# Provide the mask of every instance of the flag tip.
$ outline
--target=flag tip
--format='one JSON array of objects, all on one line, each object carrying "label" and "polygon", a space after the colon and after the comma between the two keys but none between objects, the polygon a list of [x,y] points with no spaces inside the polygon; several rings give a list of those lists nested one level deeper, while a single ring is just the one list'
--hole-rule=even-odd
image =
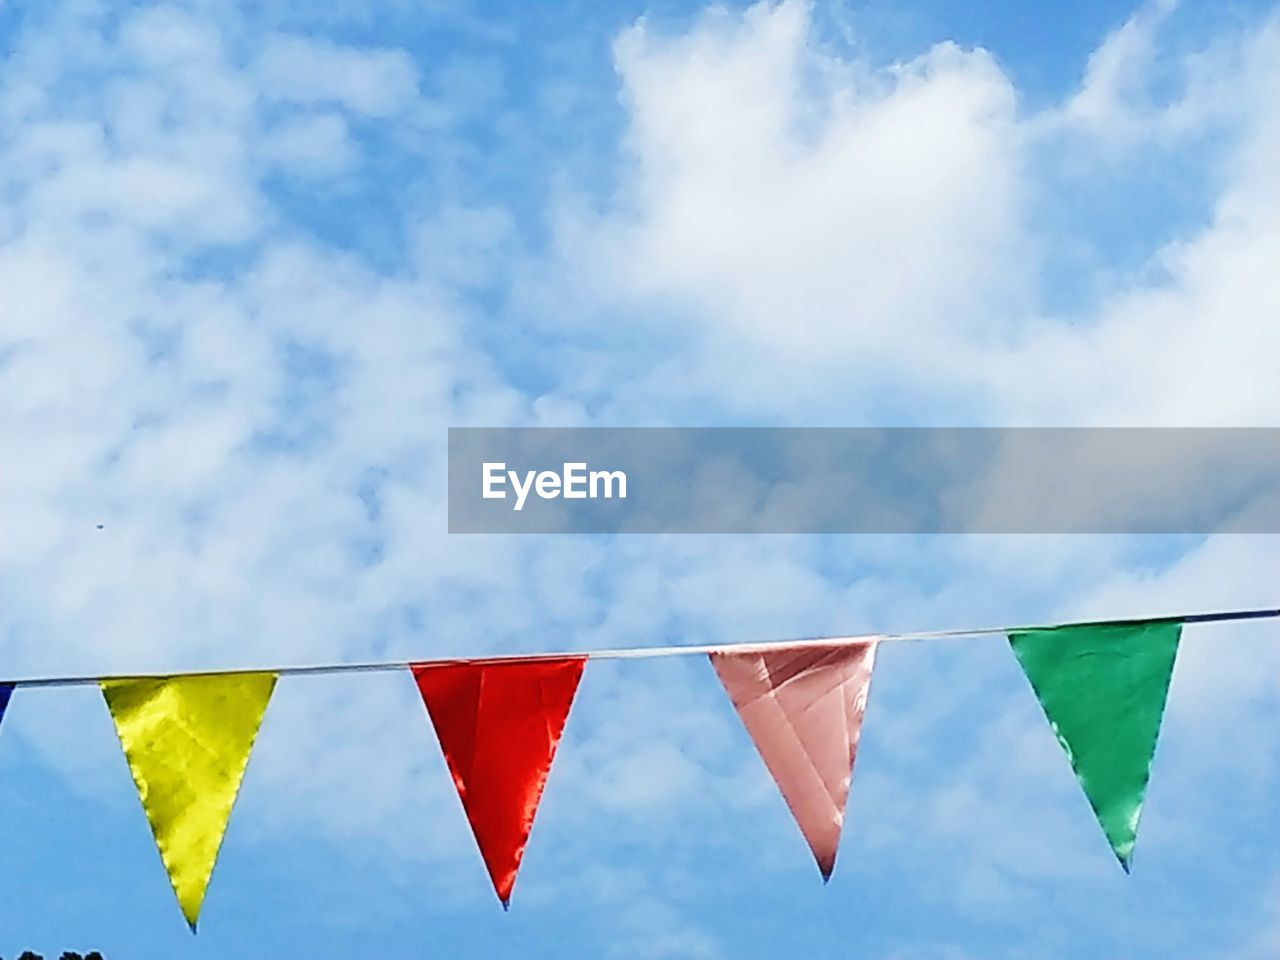
[{"label": "flag tip", "polygon": [[1128,850],[1124,852],[1117,850],[1113,851],[1119,864],[1126,875],[1127,876],[1132,874],[1133,845],[1131,843]]}]

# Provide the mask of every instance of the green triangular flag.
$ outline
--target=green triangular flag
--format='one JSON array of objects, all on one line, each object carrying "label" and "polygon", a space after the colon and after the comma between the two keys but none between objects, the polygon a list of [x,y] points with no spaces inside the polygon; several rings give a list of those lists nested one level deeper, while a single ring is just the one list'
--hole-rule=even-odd
[{"label": "green triangular flag", "polygon": [[1181,632],[1180,621],[1150,621],[1054,627],[1009,633],[1009,641],[1046,715],[1121,866],[1128,872]]}]

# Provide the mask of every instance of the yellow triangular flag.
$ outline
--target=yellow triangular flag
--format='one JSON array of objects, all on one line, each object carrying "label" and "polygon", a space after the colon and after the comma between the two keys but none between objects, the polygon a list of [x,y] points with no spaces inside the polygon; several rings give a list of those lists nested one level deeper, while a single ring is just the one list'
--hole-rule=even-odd
[{"label": "yellow triangular flag", "polygon": [[277,680],[275,673],[238,674],[107,680],[100,684],[160,853],[181,908],[193,933],[205,893],[258,729]]}]

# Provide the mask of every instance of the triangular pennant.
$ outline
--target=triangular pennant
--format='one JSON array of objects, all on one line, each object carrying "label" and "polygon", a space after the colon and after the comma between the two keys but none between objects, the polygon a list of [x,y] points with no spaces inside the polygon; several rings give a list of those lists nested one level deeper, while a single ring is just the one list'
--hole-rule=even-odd
[{"label": "triangular pennant", "polygon": [[0,683],[0,722],[2,722],[14,690],[14,684],[10,683]]},{"label": "triangular pennant", "polygon": [[1054,627],[1009,633],[1009,641],[1046,715],[1121,866],[1128,873],[1181,632],[1181,623],[1168,620]]},{"label": "triangular pennant", "polygon": [[253,744],[278,677],[273,673],[237,674],[107,680],[100,684],[163,862],[184,915],[193,932]]},{"label": "triangular pennant", "polygon": [[564,658],[418,665],[411,669],[434,727],[451,774],[498,897],[506,908],[545,784],[587,657]]},{"label": "triangular pennant", "polygon": [[812,851],[824,879],[829,879],[834,866],[873,668],[876,641],[815,646],[809,643],[740,652],[720,651],[710,654],[711,663],[783,796]]}]

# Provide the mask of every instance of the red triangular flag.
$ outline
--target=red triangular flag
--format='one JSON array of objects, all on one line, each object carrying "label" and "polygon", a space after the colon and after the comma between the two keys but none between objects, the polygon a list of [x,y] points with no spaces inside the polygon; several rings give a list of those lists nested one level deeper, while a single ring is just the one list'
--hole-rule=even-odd
[{"label": "red triangular flag", "polygon": [[416,665],[411,668],[498,897],[507,906],[546,779],[587,658],[564,657],[555,659],[517,660]]},{"label": "red triangular flag", "polygon": [[713,666],[813,852],[824,879],[829,879],[834,866],[874,660],[876,641],[844,644],[779,646],[742,652],[718,651],[710,655]]}]

